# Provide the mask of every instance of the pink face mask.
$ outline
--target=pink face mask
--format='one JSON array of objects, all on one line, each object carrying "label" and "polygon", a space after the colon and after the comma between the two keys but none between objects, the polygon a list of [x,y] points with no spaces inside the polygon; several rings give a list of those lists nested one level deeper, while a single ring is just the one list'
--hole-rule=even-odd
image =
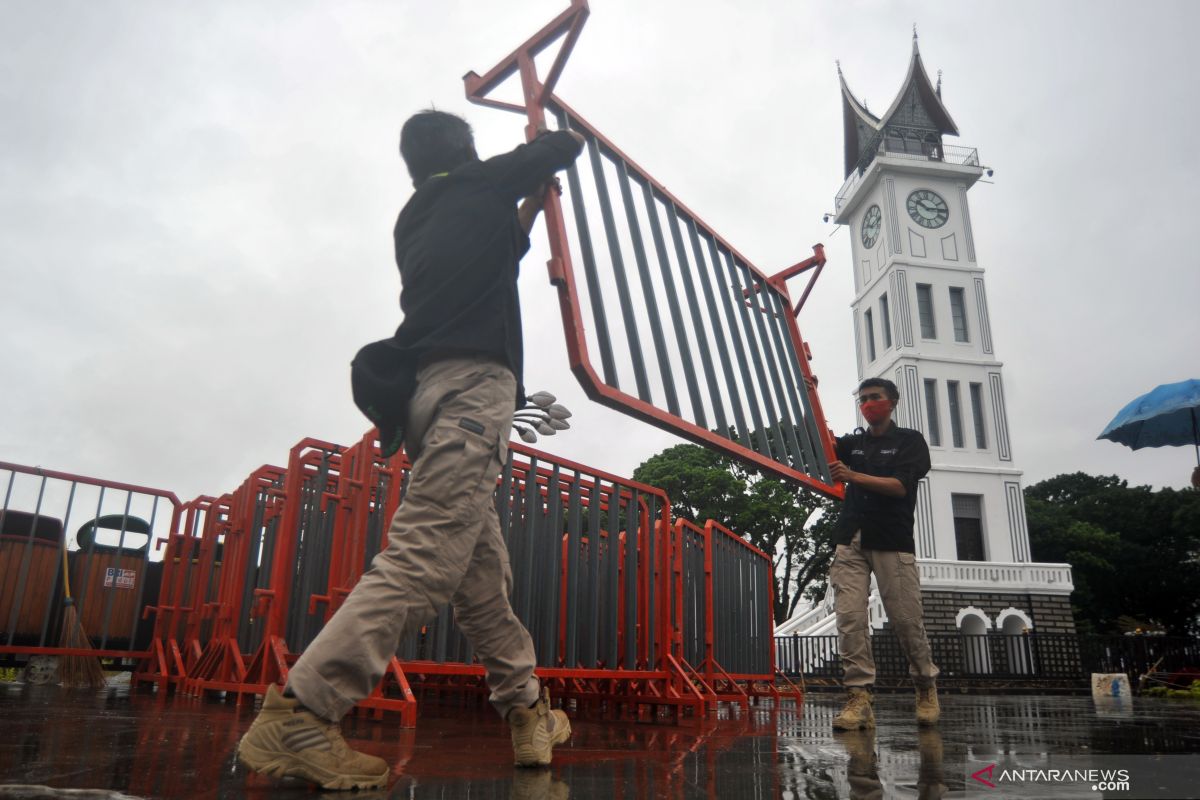
[{"label": "pink face mask", "polygon": [[882,422],[886,420],[892,409],[891,401],[884,399],[879,400],[870,400],[860,404],[860,410],[864,418],[869,424],[874,425]]}]

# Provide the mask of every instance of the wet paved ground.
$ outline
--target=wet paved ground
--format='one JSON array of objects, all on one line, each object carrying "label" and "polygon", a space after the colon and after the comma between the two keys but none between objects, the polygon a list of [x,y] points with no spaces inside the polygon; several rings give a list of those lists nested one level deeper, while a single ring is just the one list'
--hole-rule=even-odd
[{"label": "wet paved ground", "polygon": [[[505,727],[488,708],[426,702],[416,730],[400,730],[394,720],[349,719],[343,726],[353,746],[388,759],[394,766],[390,790],[346,795],[361,798],[689,798],[988,797],[968,778],[972,771],[1009,753],[1035,764],[1047,754],[1096,754],[1200,753],[1200,703],[1143,699],[1099,706],[1089,697],[944,695],[944,720],[937,731],[919,733],[913,720],[911,694],[881,695],[877,700],[878,731],[873,734],[832,734],[829,724],[841,698],[834,694],[811,693],[801,708],[723,712],[724,719],[677,725],[574,719],[574,737],[549,770],[514,771]],[[0,800],[81,795],[14,788],[17,784],[106,791],[83,796],[158,798],[279,798],[312,796],[317,793],[298,784],[263,781],[234,766],[233,748],[254,713],[249,707],[114,688],[95,693],[0,683]]]}]

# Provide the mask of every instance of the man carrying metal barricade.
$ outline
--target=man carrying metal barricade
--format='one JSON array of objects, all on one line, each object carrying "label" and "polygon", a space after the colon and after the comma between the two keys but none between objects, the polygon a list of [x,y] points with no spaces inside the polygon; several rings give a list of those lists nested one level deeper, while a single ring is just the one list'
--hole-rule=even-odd
[{"label": "man carrying metal barricade", "polygon": [[517,289],[518,262],[529,247],[528,234],[555,172],[568,167],[581,152],[584,137],[569,131],[546,133],[508,153],[483,161],[478,158],[467,121],[445,112],[425,111],[412,116],[402,128],[400,150],[417,190],[399,215],[395,230],[396,257],[403,285],[400,303],[405,317],[394,338],[363,347],[354,363],[355,402],[378,424],[383,455],[391,455],[403,441],[413,465],[406,495],[388,530],[388,545],[292,669],[284,692],[269,687],[260,713],[238,746],[238,760],[250,769],[273,777],[297,776],[329,789],[374,788],[385,784],[390,770],[384,760],[351,750],[340,734],[338,721],[379,684],[401,638],[428,622],[447,601],[485,671],[493,706],[510,723],[517,766],[549,765],[553,746],[567,740],[571,725],[534,678],[535,654],[531,638],[509,605],[512,574],[492,498],[496,478],[504,463],[513,411],[523,404],[521,319]]},{"label": "man carrying metal barricade", "polygon": [[940,715],[935,681],[939,671],[933,661],[923,622],[923,610],[913,534],[917,483],[931,469],[928,446],[921,432],[897,426],[891,418],[900,398],[896,385],[887,379],[865,379],[857,389],[858,406],[869,427],[837,439],[837,460],[830,464],[833,479],[847,483],[846,499],[835,529],[836,552],[828,580],[835,593],[835,612],[848,701],[833,723],[835,729],[856,730],[875,726],[872,693],[875,669],[869,634],[868,605],[871,577],[874,573],[886,612],[906,656],[917,691],[916,714],[919,725],[935,725]]}]

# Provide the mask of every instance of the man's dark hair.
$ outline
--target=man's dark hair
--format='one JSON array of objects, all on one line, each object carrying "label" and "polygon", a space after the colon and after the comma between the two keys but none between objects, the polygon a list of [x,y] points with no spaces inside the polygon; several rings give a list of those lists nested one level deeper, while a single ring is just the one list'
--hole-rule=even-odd
[{"label": "man's dark hair", "polygon": [[861,382],[856,391],[856,394],[861,393],[864,389],[876,387],[883,389],[888,399],[895,401],[900,399],[898,388],[895,383],[889,380],[881,378],[868,378]]},{"label": "man's dark hair", "polygon": [[415,186],[419,186],[432,175],[449,171],[476,158],[472,129],[465,119],[450,113],[430,109],[419,112],[408,119],[401,129],[400,152]]}]

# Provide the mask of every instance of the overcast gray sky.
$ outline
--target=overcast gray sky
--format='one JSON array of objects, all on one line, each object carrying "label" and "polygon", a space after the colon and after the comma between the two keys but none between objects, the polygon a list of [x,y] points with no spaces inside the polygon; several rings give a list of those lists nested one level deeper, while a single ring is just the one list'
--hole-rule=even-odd
[{"label": "overcast gray sky", "polygon": [[[399,126],[410,113],[431,105],[468,115],[485,156],[520,142],[522,118],[465,103],[460,76],[484,71],[568,4],[563,0],[476,2],[51,2],[0,3],[0,459],[167,488],[184,497],[230,490],[260,463],[283,463],[289,447],[305,435],[350,444],[369,427],[350,402],[347,363],[360,344],[388,335],[399,321],[390,228],[412,189],[395,149]],[[814,351],[827,416],[838,432],[854,425],[850,250],[847,232],[821,222],[843,180],[837,58],[853,90],[876,110],[888,106],[905,74],[914,22],[928,69],[944,69],[944,100],[963,134],[956,143],[975,147],[996,178],[970,191],[979,262],[985,268],[997,354],[1004,362],[1014,454],[1028,484],[1065,471],[1117,474],[1135,484],[1184,486],[1196,456],[1183,447],[1134,452],[1094,437],[1127,401],[1159,384],[1198,376],[1200,254],[1195,33],[1200,7],[1193,3],[655,2],[593,0],[592,14],[559,87],[560,94],[767,273],[806,257],[821,240],[831,261],[800,323]],[[543,442],[549,451],[624,475],[674,438],[587,402],[568,371],[556,298],[546,279],[544,236],[539,229],[522,273],[529,388],[554,390],[576,413],[572,432]]]}]

